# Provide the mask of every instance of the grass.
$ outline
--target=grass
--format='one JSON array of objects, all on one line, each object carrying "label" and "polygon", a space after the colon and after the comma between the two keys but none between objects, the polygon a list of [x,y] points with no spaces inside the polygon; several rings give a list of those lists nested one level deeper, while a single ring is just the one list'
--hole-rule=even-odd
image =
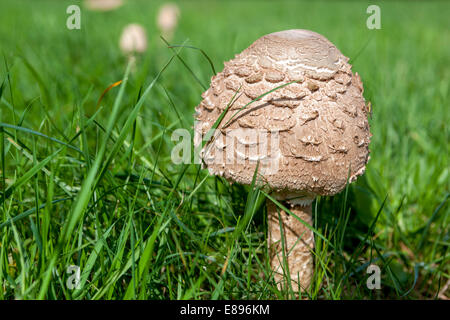
[{"label": "grass", "polygon": [[[336,197],[321,197],[313,203],[314,225],[316,231],[315,276],[308,299],[442,299],[450,297],[449,182],[449,67],[449,4],[442,1],[407,2],[381,2],[382,30],[368,30],[365,25],[367,1],[314,2],[280,1],[243,2],[189,1],[180,3],[182,18],[171,49],[160,39],[154,23],[158,2],[131,1],[118,11],[103,13],[82,10],[82,30],[66,30],[67,6],[78,1],[6,1],[0,2],[0,147],[1,151],[0,246],[0,299],[295,299],[291,291],[280,292],[272,281],[266,245],[265,201],[271,196],[255,186],[231,185],[196,165],[173,164],[170,155],[175,142],[171,138],[173,131],[182,127],[192,131],[194,109],[214,70],[221,71],[222,64],[263,34],[290,28],[305,28],[324,34],[349,58],[365,84],[365,98],[373,103],[371,155],[366,174]],[[127,61],[116,47],[122,26],[132,22],[143,23],[149,34],[149,50],[138,59],[136,70],[127,70]],[[366,269],[372,262],[381,268],[381,290],[368,290]],[[81,267],[81,288],[71,290],[67,285],[72,274],[66,271],[73,265]],[[96,107],[105,90],[121,79],[123,83],[107,91]]]}]

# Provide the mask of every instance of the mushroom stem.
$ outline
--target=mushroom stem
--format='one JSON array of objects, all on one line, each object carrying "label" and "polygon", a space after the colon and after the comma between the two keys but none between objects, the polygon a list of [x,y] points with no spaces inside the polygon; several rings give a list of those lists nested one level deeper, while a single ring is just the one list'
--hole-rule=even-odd
[{"label": "mushroom stem", "polygon": [[[268,221],[268,242],[272,269],[274,272],[274,277],[279,289],[289,289],[288,282],[290,277],[292,290],[296,292],[308,290],[310,284],[313,272],[313,256],[311,251],[314,247],[314,236],[313,232],[297,219],[279,208],[272,201],[267,201]],[[311,204],[305,206],[295,205],[290,208],[290,211],[303,221],[311,225],[312,221],[312,209]],[[281,241],[283,236],[284,242]]]},{"label": "mushroom stem", "polygon": [[132,54],[129,54],[127,59],[130,66],[131,73],[135,73],[137,69],[137,64],[136,60],[137,60],[135,53],[130,53]]}]

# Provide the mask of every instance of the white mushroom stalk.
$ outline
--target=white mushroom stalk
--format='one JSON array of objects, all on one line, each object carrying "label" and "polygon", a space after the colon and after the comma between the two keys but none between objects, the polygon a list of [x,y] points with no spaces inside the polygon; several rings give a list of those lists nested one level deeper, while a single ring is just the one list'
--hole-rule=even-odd
[{"label": "white mushroom stalk", "polygon": [[309,199],[305,202],[301,202],[295,205],[289,204],[285,206],[297,217],[288,214],[271,201],[267,201],[268,243],[272,270],[274,271],[274,278],[279,288],[283,288],[297,292],[309,288],[313,274],[314,262],[311,252],[314,248],[314,233],[304,224],[300,220],[311,226],[313,221],[312,216],[312,205],[313,199]]},{"label": "white mushroom stalk", "polygon": [[348,59],[333,44],[320,34],[306,30],[288,30],[267,35],[257,40],[233,59],[225,63],[224,70],[211,78],[211,87],[201,95],[203,99],[196,109],[196,141],[208,132],[227,107],[232,99],[236,97],[224,117],[214,140],[207,144],[201,154],[205,165],[212,174],[221,175],[230,181],[250,185],[255,171],[258,165],[260,177],[269,188],[272,196],[294,215],[289,214],[268,199],[267,203],[269,244],[274,278],[280,289],[289,287],[296,291],[308,290],[313,274],[313,264],[314,235],[312,229],[312,212],[311,205],[316,195],[333,195],[344,189],[348,181],[353,182],[358,176],[363,174],[369,158],[370,133],[362,82],[358,74],[352,72]]},{"label": "white mushroom stalk", "polygon": [[121,0],[85,0],[84,2],[86,7],[90,10],[97,11],[109,11],[114,10],[118,8],[123,5],[123,1]]},{"label": "white mushroom stalk", "polygon": [[162,36],[169,41],[173,38],[174,33],[178,24],[178,20],[180,15],[180,9],[176,4],[172,3],[166,3],[161,6],[158,12],[157,19],[157,26],[160,31]]},{"label": "white mushroom stalk", "polygon": [[136,55],[144,53],[147,49],[148,45],[147,41],[147,37],[145,29],[141,25],[137,24],[128,24],[123,30],[121,35],[119,44],[121,50],[123,54],[127,56],[129,60],[132,64],[132,70],[134,70],[136,66]]}]

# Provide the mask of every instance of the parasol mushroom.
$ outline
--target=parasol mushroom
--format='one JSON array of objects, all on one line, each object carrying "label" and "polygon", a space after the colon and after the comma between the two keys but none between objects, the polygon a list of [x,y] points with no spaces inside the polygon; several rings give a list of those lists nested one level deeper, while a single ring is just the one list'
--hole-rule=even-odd
[{"label": "parasol mushroom", "polygon": [[128,24],[123,30],[120,39],[120,47],[123,53],[128,55],[129,54],[142,53],[146,51],[147,47],[147,38],[145,29],[141,25],[137,24]]},{"label": "parasol mushroom", "polygon": [[119,45],[121,50],[123,54],[127,56],[132,65],[132,70],[135,70],[136,65],[136,54],[144,53],[146,50],[148,45],[147,41],[147,37],[145,29],[139,24],[128,24],[123,30],[120,38]]},{"label": "parasol mushroom", "polygon": [[212,77],[210,88],[201,95],[203,99],[196,109],[196,118],[194,143],[198,144],[225,110],[225,116],[215,132],[214,138],[206,143],[201,152],[203,163],[212,174],[222,176],[232,182],[249,185],[258,165],[260,178],[270,190],[271,196],[284,206],[295,216],[288,214],[272,201],[267,199],[268,240],[274,277],[280,289],[291,285],[294,291],[308,290],[313,273],[313,261],[314,235],[311,229],[312,219],[312,203],[317,195],[328,196],[338,193],[365,171],[365,166],[369,159],[369,148],[370,134],[362,83],[358,74],[352,72],[348,59],[328,40],[320,34],[306,30],[288,30],[264,35],[233,59],[225,63],[223,71]]}]

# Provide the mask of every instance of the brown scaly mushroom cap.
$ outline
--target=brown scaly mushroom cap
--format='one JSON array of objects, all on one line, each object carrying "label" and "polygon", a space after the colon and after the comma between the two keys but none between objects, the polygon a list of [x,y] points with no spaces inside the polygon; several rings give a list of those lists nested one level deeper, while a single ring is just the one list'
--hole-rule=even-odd
[{"label": "brown scaly mushroom cap", "polygon": [[[233,59],[225,63],[224,70],[211,78],[211,88],[202,94],[203,100],[196,109],[195,142],[198,146],[200,138],[205,135],[236,94],[235,99],[219,127],[220,131],[201,153],[203,159],[210,172],[241,184],[250,184],[258,161],[260,161],[260,173],[279,198],[289,200],[293,204],[306,204],[317,195],[332,195],[341,191],[347,183],[347,178],[351,182],[364,173],[369,157],[370,134],[362,83],[358,74],[353,74],[348,59],[333,44],[320,34],[306,30],[288,30],[264,35]],[[278,137],[278,146],[271,142],[261,142],[245,136],[236,135],[232,146],[226,138],[236,129],[268,130],[269,139]],[[224,129],[224,126],[238,110],[257,97],[275,88],[293,81],[299,81],[276,90],[249,105],[235,116]],[[276,162],[278,170],[263,170]],[[235,164],[230,157],[241,161]],[[291,199],[300,195],[300,200]]]}]

